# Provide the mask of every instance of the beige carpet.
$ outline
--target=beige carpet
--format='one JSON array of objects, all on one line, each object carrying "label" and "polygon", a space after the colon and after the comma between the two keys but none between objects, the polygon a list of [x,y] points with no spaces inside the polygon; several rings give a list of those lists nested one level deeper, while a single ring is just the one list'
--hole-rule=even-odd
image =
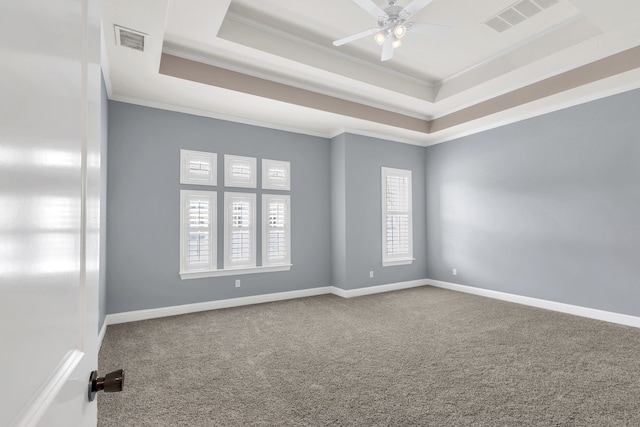
[{"label": "beige carpet", "polygon": [[126,371],[125,392],[99,395],[99,427],[157,426],[584,426],[640,426],[640,329],[587,319],[430,287],[425,287],[350,299],[329,295],[108,326],[100,355],[100,373],[123,367]]}]

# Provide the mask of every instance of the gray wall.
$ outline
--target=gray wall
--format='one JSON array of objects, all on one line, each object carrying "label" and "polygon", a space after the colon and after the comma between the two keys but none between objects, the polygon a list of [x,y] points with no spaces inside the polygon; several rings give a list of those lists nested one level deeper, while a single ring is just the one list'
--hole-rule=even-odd
[{"label": "gray wall", "polygon": [[347,257],[346,236],[346,157],[345,153],[346,147],[346,135],[342,134],[331,139],[331,228],[332,244],[331,248],[332,270],[332,285],[345,289],[346,284]]},{"label": "gray wall", "polygon": [[[107,243],[107,313],[114,313],[325,286],[331,285],[330,143],[327,139],[109,101],[108,205],[107,224],[109,232]],[[203,187],[179,185],[179,149],[217,152],[218,156],[218,186],[206,188],[218,192],[219,217],[223,216],[223,154],[231,154],[291,161],[292,244],[292,269],[287,272],[266,273],[203,279],[181,280],[179,276],[179,190]],[[218,227],[218,253],[222,253],[222,228]],[[242,280],[241,288],[235,288],[234,281],[238,278]]]},{"label": "gray wall", "polygon": [[[640,108],[640,91],[633,91],[426,148],[349,134],[340,135],[331,140],[109,101],[108,205],[107,224],[106,313],[113,313],[332,285],[347,289],[428,278],[638,316],[640,235],[640,125],[635,112]],[[224,153],[292,161],[292,221],[293,269],[287,272],[241,276],[242,288],[232,286],[236,276],[181,281],[179,277],[179,188],[198,188],[179,185],[179,152],[180,148],[217,152],[220,183]],[[415,262],[410,266],[381,267],[381,233],[380,168],[384,166],[413,170],[414,248]],[[218,185],[218,203],[221,208],[223,187]],[[222,242],[219,238],[218,252],[222,254]]]},{"label": "gray wall", "polygon": [[[434,279],[632,315],[640,315],[640,172],[640,91],[636,90],[430,147],[426,149],[428,276]],[[452,268],[457,268],[458,276],[452,276]]]},{"label": "gray wall", "polygon": [[[344,168],[344,178],[338,176],[333,178],[344,182],[344,228],[344,265],[344,283],[335,283],[345,289],[349,289],[421,279],[426,278],[426,244],[423,238],[426,234],[425,223],[425,203],[424,148],[390,141],[350,134],[344,134],[344,141],[334,139],[332,147],[332,160],[339,163],[339,169]],[[382,257],[381,166],[412,170],[414,256],[416,260],[410,265],[382,267]],[[369,277],[369,271],[374,271],[374,278]]]},{"label": "gray wall", "polygon": [[108,134],[108,98],[103,75],[102,80],[101,101],[101,138],[100,145],[101,149],[100,160],[101,164],[100,171],[100,196],[100,256],[99,279],[99,292],[98,311],[99,319],[98,326],[100,330],[103,326],[106,314],[106,257],[107,249],[106,245],[107,237],[107,178]]}]

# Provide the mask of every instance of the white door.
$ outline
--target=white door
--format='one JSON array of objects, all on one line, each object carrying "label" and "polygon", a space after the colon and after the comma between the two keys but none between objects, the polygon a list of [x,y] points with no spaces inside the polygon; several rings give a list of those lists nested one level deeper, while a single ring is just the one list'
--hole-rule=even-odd
[{"label": "white door", "polygon": [[100,184],[100,23],[96,0],[1,0],[0,5],[0,385],[0,426],[26,426],[87,427],[96,425],[96,402],[88,403],[87,390],[90,372],[97,368],[99,234]]}]

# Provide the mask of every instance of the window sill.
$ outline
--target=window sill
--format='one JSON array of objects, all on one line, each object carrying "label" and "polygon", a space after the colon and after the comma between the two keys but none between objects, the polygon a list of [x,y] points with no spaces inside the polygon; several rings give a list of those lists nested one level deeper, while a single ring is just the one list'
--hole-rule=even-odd
[{"label": "window sill", "polygon": [[415,259],[416,258],[408,258],[404,259],[397,259],[385,261],[381,262],[384,267],[388,266],[392,266],[407,265],[412,264]]},{"label": "window sill", "polygon": [[195,271],[191,272],[180,272],[179,274],[182,280],[203,278],[241,275],[250,274],[275,272],[284,271],[289,271],[293,265],[290,264],[284,265],[264,266],[228,269],[216,270]]}]

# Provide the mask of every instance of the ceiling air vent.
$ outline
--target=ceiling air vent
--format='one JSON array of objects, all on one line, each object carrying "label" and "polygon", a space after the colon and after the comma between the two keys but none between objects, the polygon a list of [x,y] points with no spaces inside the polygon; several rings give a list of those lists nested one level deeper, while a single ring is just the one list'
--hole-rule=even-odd
[{"label": "ceiling air vent", "polygon": [[145,41],[147,34],[140,32],[116,25],[114,25],[116,41],[116,44],[122,46],[137,50],[143,52],[145,47]]},{"label": "ceiling air vent", "polygon": [[558,3],[560,0],[520,0],[487,20],[483,23],[498,32],[502,32],[518,24],[535,15],[541,11],[550,7]]}]

